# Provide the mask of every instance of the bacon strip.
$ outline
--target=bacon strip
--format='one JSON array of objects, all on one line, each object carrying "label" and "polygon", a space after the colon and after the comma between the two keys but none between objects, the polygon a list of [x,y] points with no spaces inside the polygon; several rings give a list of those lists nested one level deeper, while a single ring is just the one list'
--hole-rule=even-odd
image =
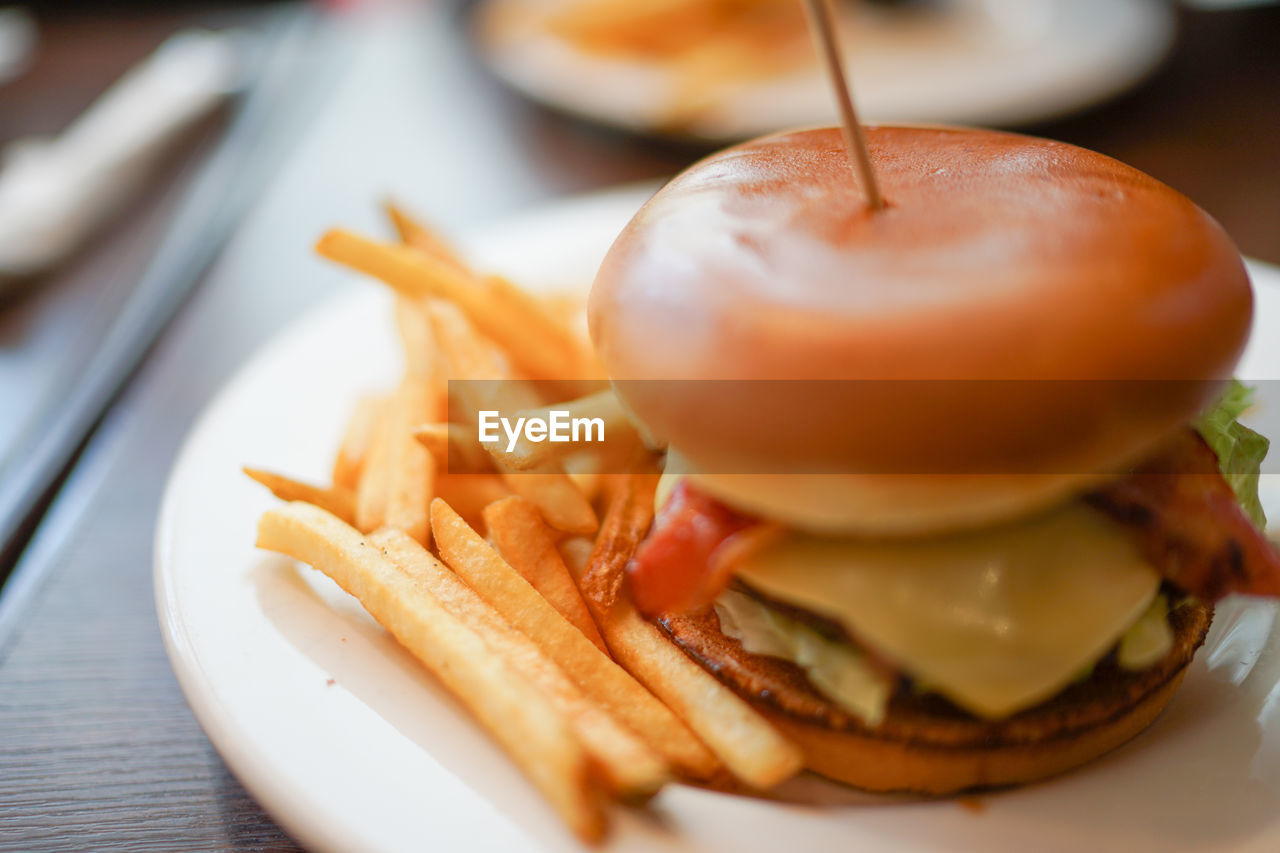
[{"label": "bacon strip", "polygon": [[1195,430],[1187,428],[1132,473],[1086,496],[1086,500],[1135,532],[1145,557],[1170,583],[1208,603],[1232,593],[1280,597],[1280,554],[1245,514],[1229,484],[1220,474],[1216,455]]}]

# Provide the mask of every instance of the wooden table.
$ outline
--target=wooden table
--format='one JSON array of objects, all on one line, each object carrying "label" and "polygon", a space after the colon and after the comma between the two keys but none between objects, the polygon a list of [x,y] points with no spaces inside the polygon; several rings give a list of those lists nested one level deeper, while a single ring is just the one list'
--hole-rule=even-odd
[{"label": "wooden table", "polygon": [[[180,440],[212,393],[251,352],[316,300],[347,285],[345,277],[310,258],[307,245],[328,224],[376,228],[375,201],[392,191],[413,209],[453,230],[553,196],[669,174],[702,153],[687,147],[635,140],[582,125],[531,106],[500,89],[477,65],[459,35],[459,11],[448,4],[396,25],[358,19],[309,27],[304,70],[279,112],[292,123],[284,156],[218,259],[95,432],[49,509],[0,598],[0,850],[285,850],[293,846],[231,777],[190,714],[167,664],[156,623],[151,584],[151,536],[163,482]],[[1134,93],[1084,115],[1030,130],[1114,154],[1183,190],[1218,217],[1248,255],[1280,262],[1280,8],[1183,16],[1181,38],[1167,66]],[[0,90],[0,136],[56,128],[82,107],[93,91],[190,15],[170,10],[114,23],[65,16],[45,27],[48,53],[75,62],[100,52],[97,70],[73,74],[51,62],[36,68],[15,95]],[[114,257],[120,271],[139,268],[157,234],[131,225]],[[144,203],[134,216],[163,222],[163,197]],[[1,327],[16,311],[0,304]]]}]

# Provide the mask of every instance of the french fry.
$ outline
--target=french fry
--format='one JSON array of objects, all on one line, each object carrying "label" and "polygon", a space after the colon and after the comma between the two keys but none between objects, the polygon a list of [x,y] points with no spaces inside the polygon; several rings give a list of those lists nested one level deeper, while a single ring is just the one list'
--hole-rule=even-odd
[{"label": "french fry", "polygon": [[356,508],[357,527],[367,531],[383,526],[391,526],[404,530],[424,544],[429,540],[428,504],[431,497],[435,466],[428,451],[413,438],[413,426],[438,416],[437,407],[438,396],[427,382],[407,376],[389,402],[359,485]]},{"label": "french fry", "polygon": [[419,544],[400,531],[388,528],[372,533],[368,541],[430,592],[447,610],[478,633],[492,650],[541,689],[560,713],[564,714],[598,769],[611,793],[626,802],[641,803],[649,799],[670,778],[667,764],[646,743],[585,696],[566,674],[530,639],[512,627],[467,584]]},{"label": "french fry", "polygon": [[395,203],[389,201],[384,204],[384,210],[391,221],[401,242],[438,259],[460,270],[464,270],[465,266],[456,252],[445,240],[409,215]]},{"label": "french fry", "polygon": [[556,546],[556,537],[543,520],[537,508],[523,498],[511,496],[488,505],[483,512],[488,538],[504,560],[532,585],[556,610],[607,655],[608,650]]},{"label": "french fry", "polygon": [[585,314],[585,300],[580,293],[564,291],[545,293],[540,299],[546,311],[567,327],[580,323]]},{"label": "french fry", "polygon": [[578,289],[539,294],[539,300],[548,314],[570,333],[579,346],[582,363],[579,375],[584,379],[608,380],[608,374],[601,363],[590,339],[586,308],[586,295]]},{"label": "french fry", "polygon": [[546,301],[538,298],[501,276],[489,275],[482,280],[483,286],[495,303],[503,305],[526,324],[526,334],[537,340],[557,342],[565,351],[573,354],[574,366],[571,371],[552,376],[539,376],[539,378],[564,379],[607,377],[602,368],[588,339],[573,330],[573,326],[564,321],[548,308]]},{"label": "french fry", "polygon": [[431,324],[424,307],[420,302],[398,295],[395,304],[395,317],[404,352],[407,374],[418,379],[440,385],[443,377],[442,359],[432,333]]},{"label": "french fry", "polygon": [[301,501],[315,505],[329,512],[348,523],[352,522],[355,512],[355,495],[350,489],[338,486],[327,488],[319,487],[268,471],[244,466],[241,470],[252,479],[269,489],[276,497],[286,502]]},{"label": "french fry", "polygon": [[658,478],[656,473],[643,472],[629,474],[619,478],[606,515],[606,526],[602,528],[584,574],[579,580],[582,594],[594,605],[607,610],[619,599],[627,565],[636,549],[647,534],[654,515],[654,499]]},{"label": "french fry", "polygon": [[495,469],[493,459],[476,440],[475,435],[458,423],[431,423],[420,425],[413,430],[414,438],[425,447],[435,460],[438,472],[460,474],[493,473]]},{"label": "french fry", "polygon": [[447,468],[450,451],[450,439],[458,440],[461,445],[466,442],[466,436],[461,426],[444,423],[432,423],[416,426],[413,431],[414,438],[425,447],[435,461],[438,471],[444,473]]},{"label": "french fry", "polygon": [[801,751],[748,704],[674,645],[655,625],[643,619],[625,599],[620,599],[609,613],[600,615],[602,630],[616,659],[679,716],[712,750],[734,776],[755,789],[769,789],[800,771],[805,763]]},{"label": "french fry", "polygon": [[676,770],[696,779],[710,779],[719,764],[693,733],[667,708],[572,625],[523,578],[449,506],[437,498],[431,508],[433,532],[442,559],[516,628],[538,644],[583,690],[656,749]]},{"label": "french fry", "polygon": [[[428,302],[426,309],[434,332],[443,353],[450,379],[477,380],[506,380],[499,386],[505,394],[519,394],[518,403],[537,399],[536,394],[523,383],[514,381],[511,366],[501,352],[492,342],[480,335],[475,326],[457,306],[441,300]],[[477,391],[484,387],[479,383],[473,383]]]},{"label": "french fry", "polygon": [[258,547],[287,555],[317,568],[354,597],[465,706],[581,838],[593,842],[603,838],[607,817],[590,781],[591,760],[566,719],[530,678],[490,649],[483,638],[355,530],[327,512],[305,503],[292,503],[263,515],[258,526]]},{"label": "french fry", "polygon": [[558,549],[572,578],[578,583],[583,576],[589,563],[594,546],[592,539],[581,536],[565,537],[558,544]]},{"label": "french fry", "polygon": [[432,482],[436,466],[430,455],[412,436],[413,425],[438,416],[437,406],[438,396],[428,383],[407,377],[393,399],[393,449],[390,455],[392,467],[390,476],[385,524],[403,530],[424,545],[429,539],[428,506],[432,496]]},{"label": "french fry", "polygon": [[496,463],[510,489],[536,505],[549,525],[569,533],[582,534],[594,532],[599,525],[594,510],[586,497],[563,471],[529,472],[505,471],[501,463]]},{"label": "french fry", "polygon": [[491,474],[445,474],[437,476],[436,487],[436,494],[456,510],[472,526],[482,523],[482,511],[491,503],[511,496],[511,491],[499,476]]},{"label": "french fry", "polygon": [[333,465],[332,480],[334,485],[354,491],[359,486],[360,474],[373,441],[383,400],[372,394],[359,399],[351,414]]},{"label": "french fry", "polygon": [[355,527],[366,532],[382,526],[386,523],[390,476],[392,463],[391,458],[396,418],[394,412],[394,398],[388,398],[380,408],[372,432],[371,440],[362,465],[356,491]]},{"label": "french fry", "polygon": [[567,457],[561,461],[561,465],[570,479],[588,502],[593,502],[600,492],[606,478],[602,470],[601,459],[595,454],[581,453]]},{"label": "french fry", "polygon": [[560,327],[533,298],[498,279],[482,280],[437,258],[407,246],[381,244],[342,230],[332,230],[324,235],[316,245],[316,251],[322,256],[383,281],[399,293],[414,299],[433,297],[447,300],[457,305],[480,331],[500,346],[518,369],[533,378],[544,379],[576,378],[581,366],[579,349],[571,334]]},{"label": "french fry", "polygon": [[[558,466],[549,464],[525,471],[516,470],[497,449],[486,446],[497,469],[512,490],[536,505],[550,526],[571,533],[591,533],[598,527],[598,520],[588,499]],[[466,318],[446,305],[432,305],[430,315],[452,376],[469,379],[496,379],[511,375],[478,337]],[[538,404],[537,396],[527,384],[512,380],[501,382],[477,382],[459,383],[460,403],[472,418],[481,410],[512,410]]]},{"label": "french fry", "polygon": [[[584,594],[603,635],[616,660],[669,706],[712,750],[734,776],[752,787],[766,790],[798,772],[804,765],[803,753],[748,704],[674,645],[656,626],[641,617],[627,598],[617,593],[625,567],[652,521],[654,477],[647,475],[629,475],[614,498],[582,578]],[[598,598],[586,592],[589,579],[604,591],[612,591],[612,600]]]}]

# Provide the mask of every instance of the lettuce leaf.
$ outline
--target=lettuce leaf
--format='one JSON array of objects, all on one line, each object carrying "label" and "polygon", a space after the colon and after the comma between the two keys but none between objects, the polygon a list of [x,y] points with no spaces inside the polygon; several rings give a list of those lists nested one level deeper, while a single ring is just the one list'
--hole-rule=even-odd
[{"label": "lettuce leaf", "polygon": [[1269,449],[1270,440],[1242,424],[1237,419],[1253,405],[1253,389],[1233,378],[1217,403],[1202,414],[1195,427],[1218,457],[1220,470],[1250,519],[1261,529],[1265,528],[1266,518],[1258,496],[1260,466]]},{"label": "lettuce leaf", "polygon": [[812,628],[769,607],[755,598],[733,589],[728,589],[714,602],[722,632],[739,641],[747,652],[785,659],[801,667],[820,693],[870,726],[876,726],[883,718],[892,685],[869,665],[862,654],[851,644],[826,638]]},{"label": "lettuce leaf", "polygon": [[1168,654],[1174,643],[1174,635],[1168,620],[1169,609],[1167,596],[1158,594],[1141,617],[1122,635],[1116,651],[1116,661],[1121,668],[1132,671],[1139,671],[1153,666]]}]

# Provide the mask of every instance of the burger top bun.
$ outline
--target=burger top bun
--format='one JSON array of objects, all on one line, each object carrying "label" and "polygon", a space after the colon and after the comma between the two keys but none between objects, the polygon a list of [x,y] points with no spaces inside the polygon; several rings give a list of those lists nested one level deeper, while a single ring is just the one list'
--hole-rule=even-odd
[{"label": "burger top bun", "polygon": [[621,232],[598,272],[589,305],[592,338],[625,403],[650,434],[674,446],[707,487],[732,504],[804,527],[837,532],[910,534],[991,522],[1044,506],[1122,470],[1211,400],[1243,350],[1251,320],[1252,292],[1238,252],[1221,227],[1185,197],[1141,172],[1100,154],[1056,142],[1003,133],[964,129],[870,127],[866,136],[887,206],[874,212],[865,207],[836,127],[771,135],[720,152],[692,166],[659,191]]}]

